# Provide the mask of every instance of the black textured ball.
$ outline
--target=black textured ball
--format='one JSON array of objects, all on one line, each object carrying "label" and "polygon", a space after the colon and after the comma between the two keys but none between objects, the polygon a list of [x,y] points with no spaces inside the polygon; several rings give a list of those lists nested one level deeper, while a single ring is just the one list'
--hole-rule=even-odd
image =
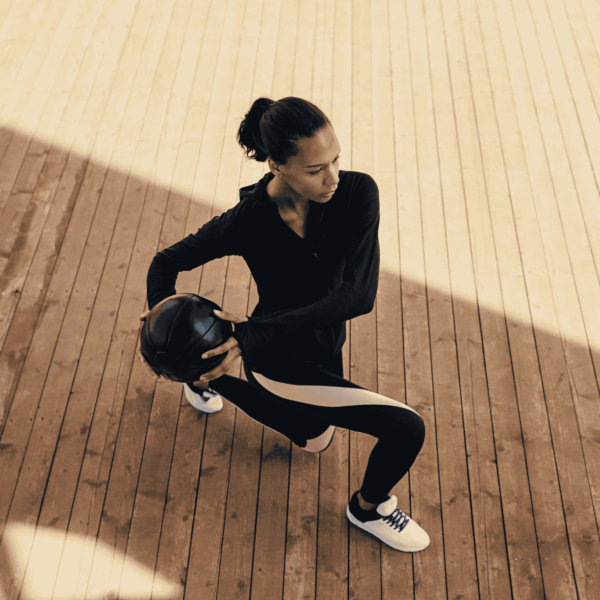
[{"label": "black textured ball", "polygon": [[224,360],[227,352],[205,359],[201,358],[202,354],[225,343],[232,334],[233,328],[231,322],[218,318],[212,311],[221,309],[216,303],[194,294],[188,293],[171,296],[156,305],[149,313],[144,321],[140,332],[141,350],[143,356],[154,371],[171,380],[181,382],[193,382],[199,380],[200,376],[210,371]]}]

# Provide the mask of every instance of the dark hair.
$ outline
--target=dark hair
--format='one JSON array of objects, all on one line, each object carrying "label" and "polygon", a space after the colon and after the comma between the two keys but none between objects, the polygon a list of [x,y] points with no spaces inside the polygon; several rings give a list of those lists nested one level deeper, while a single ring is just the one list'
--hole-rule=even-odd
[{"label": "dark hair", "polygon": [[276,164],[285,165],[290,158],[298,154],[299,150],[296,142],[313,136],[315,132],[330,124],[328,117],[315,105],[308,101],[301,98],[291,96],[275,101],[266,97],[256,99],[245,116],[238,130],[237,141],[249,157],[259,162],[265,162],[269,156]]}]

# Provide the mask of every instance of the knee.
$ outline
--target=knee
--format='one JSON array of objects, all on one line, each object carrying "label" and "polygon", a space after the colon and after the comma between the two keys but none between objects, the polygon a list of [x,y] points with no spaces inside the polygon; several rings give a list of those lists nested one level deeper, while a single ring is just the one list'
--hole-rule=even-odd
[{"label": "knee", "polygon": [[[425,422],[419,414],[413,411],[403,410],[403,413],[397,413],[397,419],[394,428],[396,432],[395,439],[407,442],[413,447],[417,448],[417,454],[423,446],[426,433]],[[399,430],[402,432],[402,436],[397,436]]]}]

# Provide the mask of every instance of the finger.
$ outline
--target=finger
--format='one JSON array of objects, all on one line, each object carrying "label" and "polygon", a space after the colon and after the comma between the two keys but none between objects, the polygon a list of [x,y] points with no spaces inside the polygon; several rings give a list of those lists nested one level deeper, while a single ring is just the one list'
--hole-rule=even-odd
[{"label": "finger", "polygon": [[197,383],[204,385],[208,384],[208,382],[219,377],[221,375],[215,370],[209,372],[202,375],[199,379]]},{"label": "finger", "polygon": [[207,352],[200,357],[204,359],[210,358],[217,355],[223,354],[231,350],[235,346],[235,342],[227,341],[222,345]]},{"label": "finger", "polygon": [[225,312],[221,310],[216,309],[212,312],[217,316],[222,319],[230,321],[234,323],[241,323],[246,321],[249,319],[245,316]]},{"label": "finger", "polygon": [[231,336],[228,341],[221,345],[205,353],[200,357],[203,359],[210,358],[210,357],[222,354],[230,350],[237,344],[237,340]]},{"label": "finger", "polygon": [[139,320],[141,321],[145,320],[150,311],[145,311],[139,316]]},{"label": "finger", "polygon": [[209,372],[203,375],[199,379],[199,383],[205,384],[209,381],[220,377],[227,372],[234,363],[237,357],[241,355],[241,350],[237,351],[235,349],[229,352],[227,356],[219,365]]}]

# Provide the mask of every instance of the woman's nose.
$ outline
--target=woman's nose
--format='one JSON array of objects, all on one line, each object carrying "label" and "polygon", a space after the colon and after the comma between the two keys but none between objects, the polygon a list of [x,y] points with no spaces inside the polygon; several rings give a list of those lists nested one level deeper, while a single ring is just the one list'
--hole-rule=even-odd
[{"label": "woman's nose", "polygon": [[334,168],[330,169],[328,169],[326,179],[325,181],[326,185],[333,187],[333,186],[337,186],[339,182],[339,176],[337,170]]}]

